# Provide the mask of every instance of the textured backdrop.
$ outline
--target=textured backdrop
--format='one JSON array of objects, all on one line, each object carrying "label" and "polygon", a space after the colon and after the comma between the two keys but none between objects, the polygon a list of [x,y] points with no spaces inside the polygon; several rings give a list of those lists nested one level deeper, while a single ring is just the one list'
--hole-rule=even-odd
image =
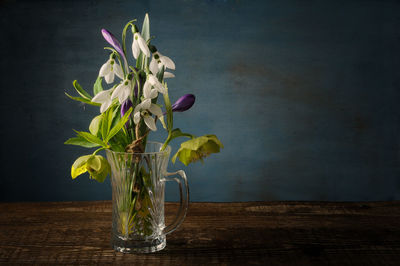
[{"label": "textured backdrop", "polygon": [[[198,163],[185,167],[180,163],[170,166],[170,170],[184,168],[189,178],[192,201],[305,200],[400,200],[400,111],[398,103],[400,98],[400,5],[398,1],[136,1],[23,1],[1,0],[0,5],[0,39],[1,159],[0,200],[12,201],[83,200],[111,199],[109,179],[103,185],[82,176],[73,181],[70,177],[70,167],[76,157],[88,152],[82,148],[63,145],[64,141],[75,134],[71,129],[86,130],[91,118],[98,113],[98,108],[84,106],[65,97],[64,92],[73,93],[72,82],[75,78],[89,91],[101,67],[107,58],[100,30],[105,27],[118,36],[127,21],[137,17],[141,25],[145,12],[150,14],[151,33],[156,36],[154,42],[163,54],[170,56],[176,63],[176,78],[168,82],[173,101],[184,93],[194,93],[198,99],[190,111],[176,115],[177,125],[183,130],[199,135],[215,133],[226,146],[221,153],[206,159],[204,165]],[[167,200],[177,200],[177,187],[169,184]],[[152,138],[161,140],[165,136],[160,132]]]}]

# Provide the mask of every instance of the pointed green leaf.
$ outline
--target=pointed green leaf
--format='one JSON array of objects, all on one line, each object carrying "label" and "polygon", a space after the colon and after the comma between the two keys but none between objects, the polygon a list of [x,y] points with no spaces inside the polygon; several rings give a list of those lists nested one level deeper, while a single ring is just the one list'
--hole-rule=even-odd
[{"label": "pointed green leaf", "polygon": [[103,91],[102,82],[103,78],[99,76],[96,80],[95,84],[94,82],[93,91],[94,95],[96,95],[100,92]]},{"label": "pointed green leaf", "polygon": [[124,115],[116,125],[112,128],[107,137],[105,141],[106,143],[115,135],[123,128],[125,124],[129,119],[129,117],[131,113],[133,110],[132,106]]},{"label": "pointed green leaf", "polygon": [[75,132],[80,136],[81,136],[88,141],[99,145],[103,147],[107,148],[107,145],[101,140],[95,136],[88,132],[78,131]]},{"label": "pointed green leaf", "polygon": [[78,80],[74,80],[73,83],[73,85],[78,93],[84,98],[88,99],[89,100],[93,99],[92,98],[80,85],[77,81]]},{"label": "pointed green leaf", "polygon": [[141,35],[144,39],[147,42],[150,38],[150,26],[149,17],[147,13],[146,14],[143,22]]},{"label": "pointed green leaf", "polygon": [[98,136],[99,130],[102,122],[103,116],[103,114],[96,116],[91,122],[89,126],[89,130],[92,135],[97,136]]},{"label": "pointed green leaf", "polygon": [[73,100],[82,102],[88,104],[95,106],[101,106],[101,104],[92,102],[91,101],[86,99],[87,98],[79,97],[75,97],[70,95],[66,93],[65,93],[67,97],[71,98]]},{"label": "pointed green leaf", "polygon": [[111,108],[108,108],[106,112],[103,115],[103,117],[101,125],[101,135],[103,140],[105,139],[108,133],[108,115],[110,111],[111,113]]},{"label": "pointed green leaf", "polygon": [[84,138],[83,137],[78,135],[77,137],[71,138],[64,142],[64,144],[70,145],[74,145],[83,147],[87,148],[91,148],[101,146],[98,144],[96,144],[88,141]]}]

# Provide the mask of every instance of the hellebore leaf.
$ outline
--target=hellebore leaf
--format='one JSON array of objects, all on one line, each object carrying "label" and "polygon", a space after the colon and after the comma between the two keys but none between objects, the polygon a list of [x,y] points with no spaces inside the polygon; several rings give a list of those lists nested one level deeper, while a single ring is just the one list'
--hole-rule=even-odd
[{"label": "hellebore leaf", "polygon": [[201,161],[212,153],[218,153],[223,146],[223,145],[215,135],[206,135],[200,137],[194,138],[185,142],[181,143],[180,149],[178,151],[172,158],[172,162],[175,163],[176,159],[179,158],[179,160],[187,166],[189,163],[201,160]]}]

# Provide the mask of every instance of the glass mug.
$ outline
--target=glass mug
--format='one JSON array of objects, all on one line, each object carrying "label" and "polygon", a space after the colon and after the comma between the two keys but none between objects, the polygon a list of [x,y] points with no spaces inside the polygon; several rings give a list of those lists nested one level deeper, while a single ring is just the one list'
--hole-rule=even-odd
[{"label": "glass mug", "polygon": [[[110,150],[106,150],[107,159],[111,167],[112,201],[112,232],[111,243],[114,249],[120,252],[129,253],[144,253],[155,252],[163,249],[166,245],[166,235],[178,228],[185,218],[188,206],[189,198],[189,193],[188,184],[185,172],[182,170],[172,173],[167,173],[167,168],[171,151],[171,147],[167,146],[164,151],[160,151],[163,143],[153,142],[147,142],[145,152],[143,153],[136,153],[114,152]],[[178,183],[180,191],[180,207],[176,217],[172,224],[165,226],[164,215],[164,199],[165,183],[168,181],[174,181]]]}]

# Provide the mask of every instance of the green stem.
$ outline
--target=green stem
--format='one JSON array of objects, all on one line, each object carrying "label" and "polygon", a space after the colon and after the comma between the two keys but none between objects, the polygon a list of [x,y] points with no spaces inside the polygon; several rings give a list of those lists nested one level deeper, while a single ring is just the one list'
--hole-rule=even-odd
[{"label": "green stem", "polygon": [[124,77],[125,77],[127,73],[126,74],[127,63],[125,59],[124,63],[124,67],[123,67],[120,55],[116,50],[110,47],[104,47],[104,49],[109,50],[116,54],[117,57],[121,67],[123,71]]},{"label": "green stem", "polygon": [[93,155],[96,155],[99,151],[107,149],[104,147],[102,147],[93,152]]},{"label": "green stem", "polygon": [[136,21],[136,19],[129,21],[125,26],[122,33],[122,41],[123,51],[126,57],[127,52],[126,54],[126,42],[125,44],[126,36],[126,32],[129,26],[133,26],[134,24],[132,23]]}]

